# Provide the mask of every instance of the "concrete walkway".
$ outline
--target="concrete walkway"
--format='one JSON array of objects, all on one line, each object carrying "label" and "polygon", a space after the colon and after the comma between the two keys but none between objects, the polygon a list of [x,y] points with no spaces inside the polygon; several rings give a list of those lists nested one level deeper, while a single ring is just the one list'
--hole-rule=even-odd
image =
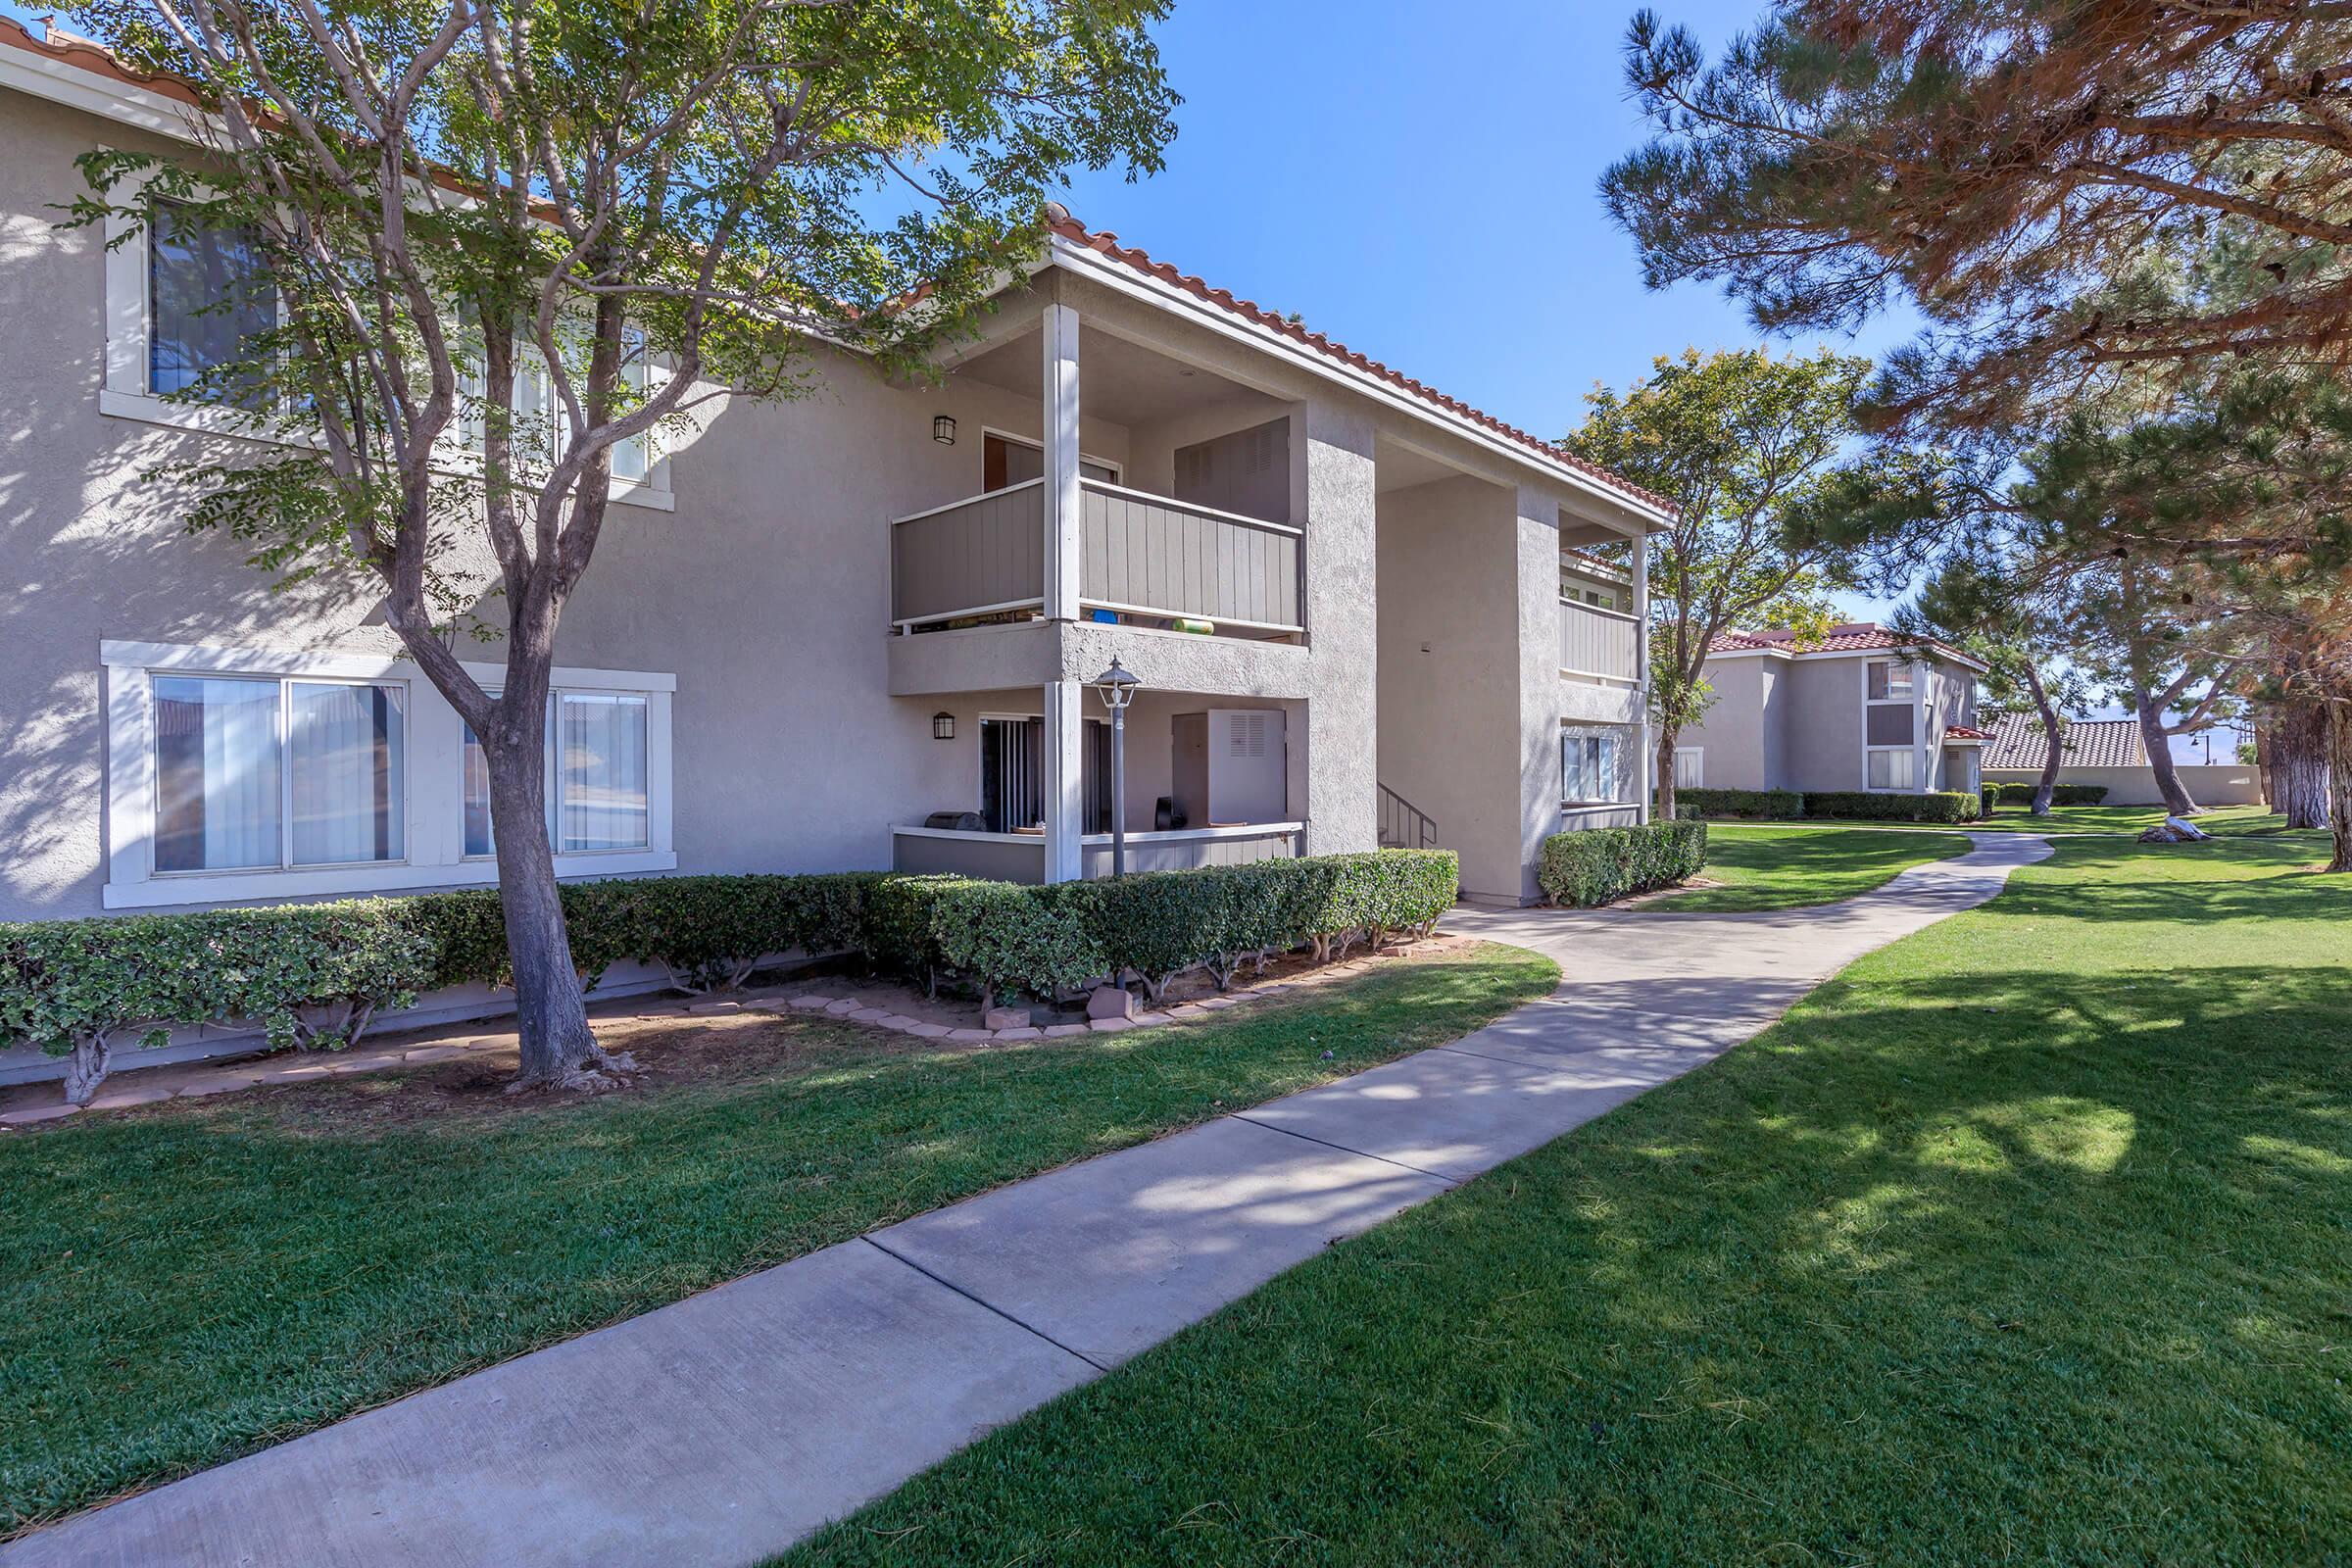
[{"label": "concrete walkway", "polygon": [[1547,953],[1567,975],[1559,991],[1460,1041],[1157,1141],[1004,1188],[424,1393],[1,1546],[0,1565],[178,1565],[258,1568],[757,1562],[1041,1403],[1099,1375],[1308,1257],[1703,1062],[1759,1031],[1805,992],[1862,954],[1994,896],[2012,868],[2052,853],[2036,838],[1984,834],[1971,854],[1907,869],[1880,891],[1835,906],[1758,915],[1538,910],[1456,913],[1448,928]]}]

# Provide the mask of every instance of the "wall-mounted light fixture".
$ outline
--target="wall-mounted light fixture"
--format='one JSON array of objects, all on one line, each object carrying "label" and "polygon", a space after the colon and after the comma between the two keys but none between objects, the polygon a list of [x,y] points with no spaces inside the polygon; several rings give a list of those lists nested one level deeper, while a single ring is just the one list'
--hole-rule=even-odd
[{"label": "wall-mounted light fixture", "polygon": [[932,723],[932,733],[935,740],[952,741],[955,737],[955,719],[953,713],[942,711],[935,714]]},{"label": "wall-mounted light fixture", "polygon": [[956,421],[952,416],[940,415],[933,419],[933,438],[936,443],[952,447],[956,443]]}]

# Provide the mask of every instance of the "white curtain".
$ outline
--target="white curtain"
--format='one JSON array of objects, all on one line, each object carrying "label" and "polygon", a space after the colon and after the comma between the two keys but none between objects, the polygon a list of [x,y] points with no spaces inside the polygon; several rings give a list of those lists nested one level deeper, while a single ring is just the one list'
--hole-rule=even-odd
[{"label": "white curtain", "polygon": [[280,761],[277,733],[279,688],[275,681],[157,675],[153,686],[157,772],[155,869],[161,871],[241,869],[277,865],[280,858]]},{"label": "white curtain", "polygon": [[302,865],[394,860],[404,857],[402,794],[404,725],[398,687],[296,682],[291,685],[289,746],[292,805],[292,863]]},{"label": "white curtain", "polygon": [[564,693],[560,697],[559,741],[559,851],[568,853],[640,848],[648,845],[647,705],[642,697],[593,693]]}]

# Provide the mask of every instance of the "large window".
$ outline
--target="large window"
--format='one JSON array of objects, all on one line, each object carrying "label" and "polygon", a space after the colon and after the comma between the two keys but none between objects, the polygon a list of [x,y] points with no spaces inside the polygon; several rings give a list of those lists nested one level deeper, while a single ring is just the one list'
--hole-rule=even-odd
[{"label": "large window", "polygon": [[147,389],[159,395],[198,388],[207,373],[240,359],[241,343],[275,326],[275,294],[267,279],[255,238],[249,230],[209,226],[187,208],[177,203],[158,202],[146,230],[149,290]]},{"label": "large window", "polygon": [[1871,702],[1895,701],[1909,701],[1915,694],[1913,666],[1906,662],[1873,661],[1868,663],[1868,697]]},{"label": "large window", "polygon": [[[104,642],[110,719],[107,908],[127,908],[485,883],[495,880],[487,768],[468,726],[410,662],[387,655],[342,655]],[[568,668],[558,669],[546,715],[546,817],[560,874],[636,873],[675,869],[670,827],[670,723],[674,679],[662,674]],[[487,689],[495,689],[496,666],[468,666]]]},{"label": "large window", "polygon": [[1617,738],[1610,734],[1570,730],[1562,736],[1562,799],[1564,804],[1597,804],[1617,801]]},{"label": "large window", "polygon": [[1874,749],[1867,753],[1867,785],[1870,790],[1892,791],[1907,791],[1916,787],[1915,753],[1910,747],[1899,749]]},{"label": "large window", "polygon": [[161,874],[396,861],[405,857],[405,689],[399,685],[159,674],[152,684],[155,783],[154,869]]},{"label": "large window", "polygon": [[556,782],[559,854],[595,853],[643,848],[648,842],[646,700],[634,695],[564,692],[557,694],[558,764]]},{"label": "large window", "polygon": [[[551,835],[558,854],[596,854],[647,848],[651,838],[650,755],[647,697],[635,694],[561,691],[550,696],[551,731],[555,752],[552,786]],[[469,858],[495,855],[487,757],[470,725],[464,727],[462,765],[463,854]]]}]

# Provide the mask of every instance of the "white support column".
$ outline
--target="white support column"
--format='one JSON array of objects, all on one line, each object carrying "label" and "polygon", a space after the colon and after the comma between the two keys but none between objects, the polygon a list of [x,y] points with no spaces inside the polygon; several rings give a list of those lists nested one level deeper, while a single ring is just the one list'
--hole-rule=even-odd
[{"label": "white support column", "polygon": [[1074,308],[1054,301],[1046,305],[1042,318],[1043,337],[1044,613],[1049,620],[1076,620],[1079,613],[1081,548],[1079,318]]},{"label": "white support column", "polygon": [[1654,739],[1650,719],[1650,624],[1648,616],[1647,557],[1647,533],[1636,534],[1632,550],[1633,612],[1636,617],[1638,700],[1640,716],[1637,730],[1640,760],[1637,770],[1638,822],[1648,823],[1651,818],[1656,763]]},{"label": "white support column", "polygon": [[1083,791],[1084,703],[1088,691],[1083,682],[1067,680],[1047,683],[1043,689],[1043,793],[1045,819],[1045,882],[1055,883],[1077,880],[1083,877]]}]

